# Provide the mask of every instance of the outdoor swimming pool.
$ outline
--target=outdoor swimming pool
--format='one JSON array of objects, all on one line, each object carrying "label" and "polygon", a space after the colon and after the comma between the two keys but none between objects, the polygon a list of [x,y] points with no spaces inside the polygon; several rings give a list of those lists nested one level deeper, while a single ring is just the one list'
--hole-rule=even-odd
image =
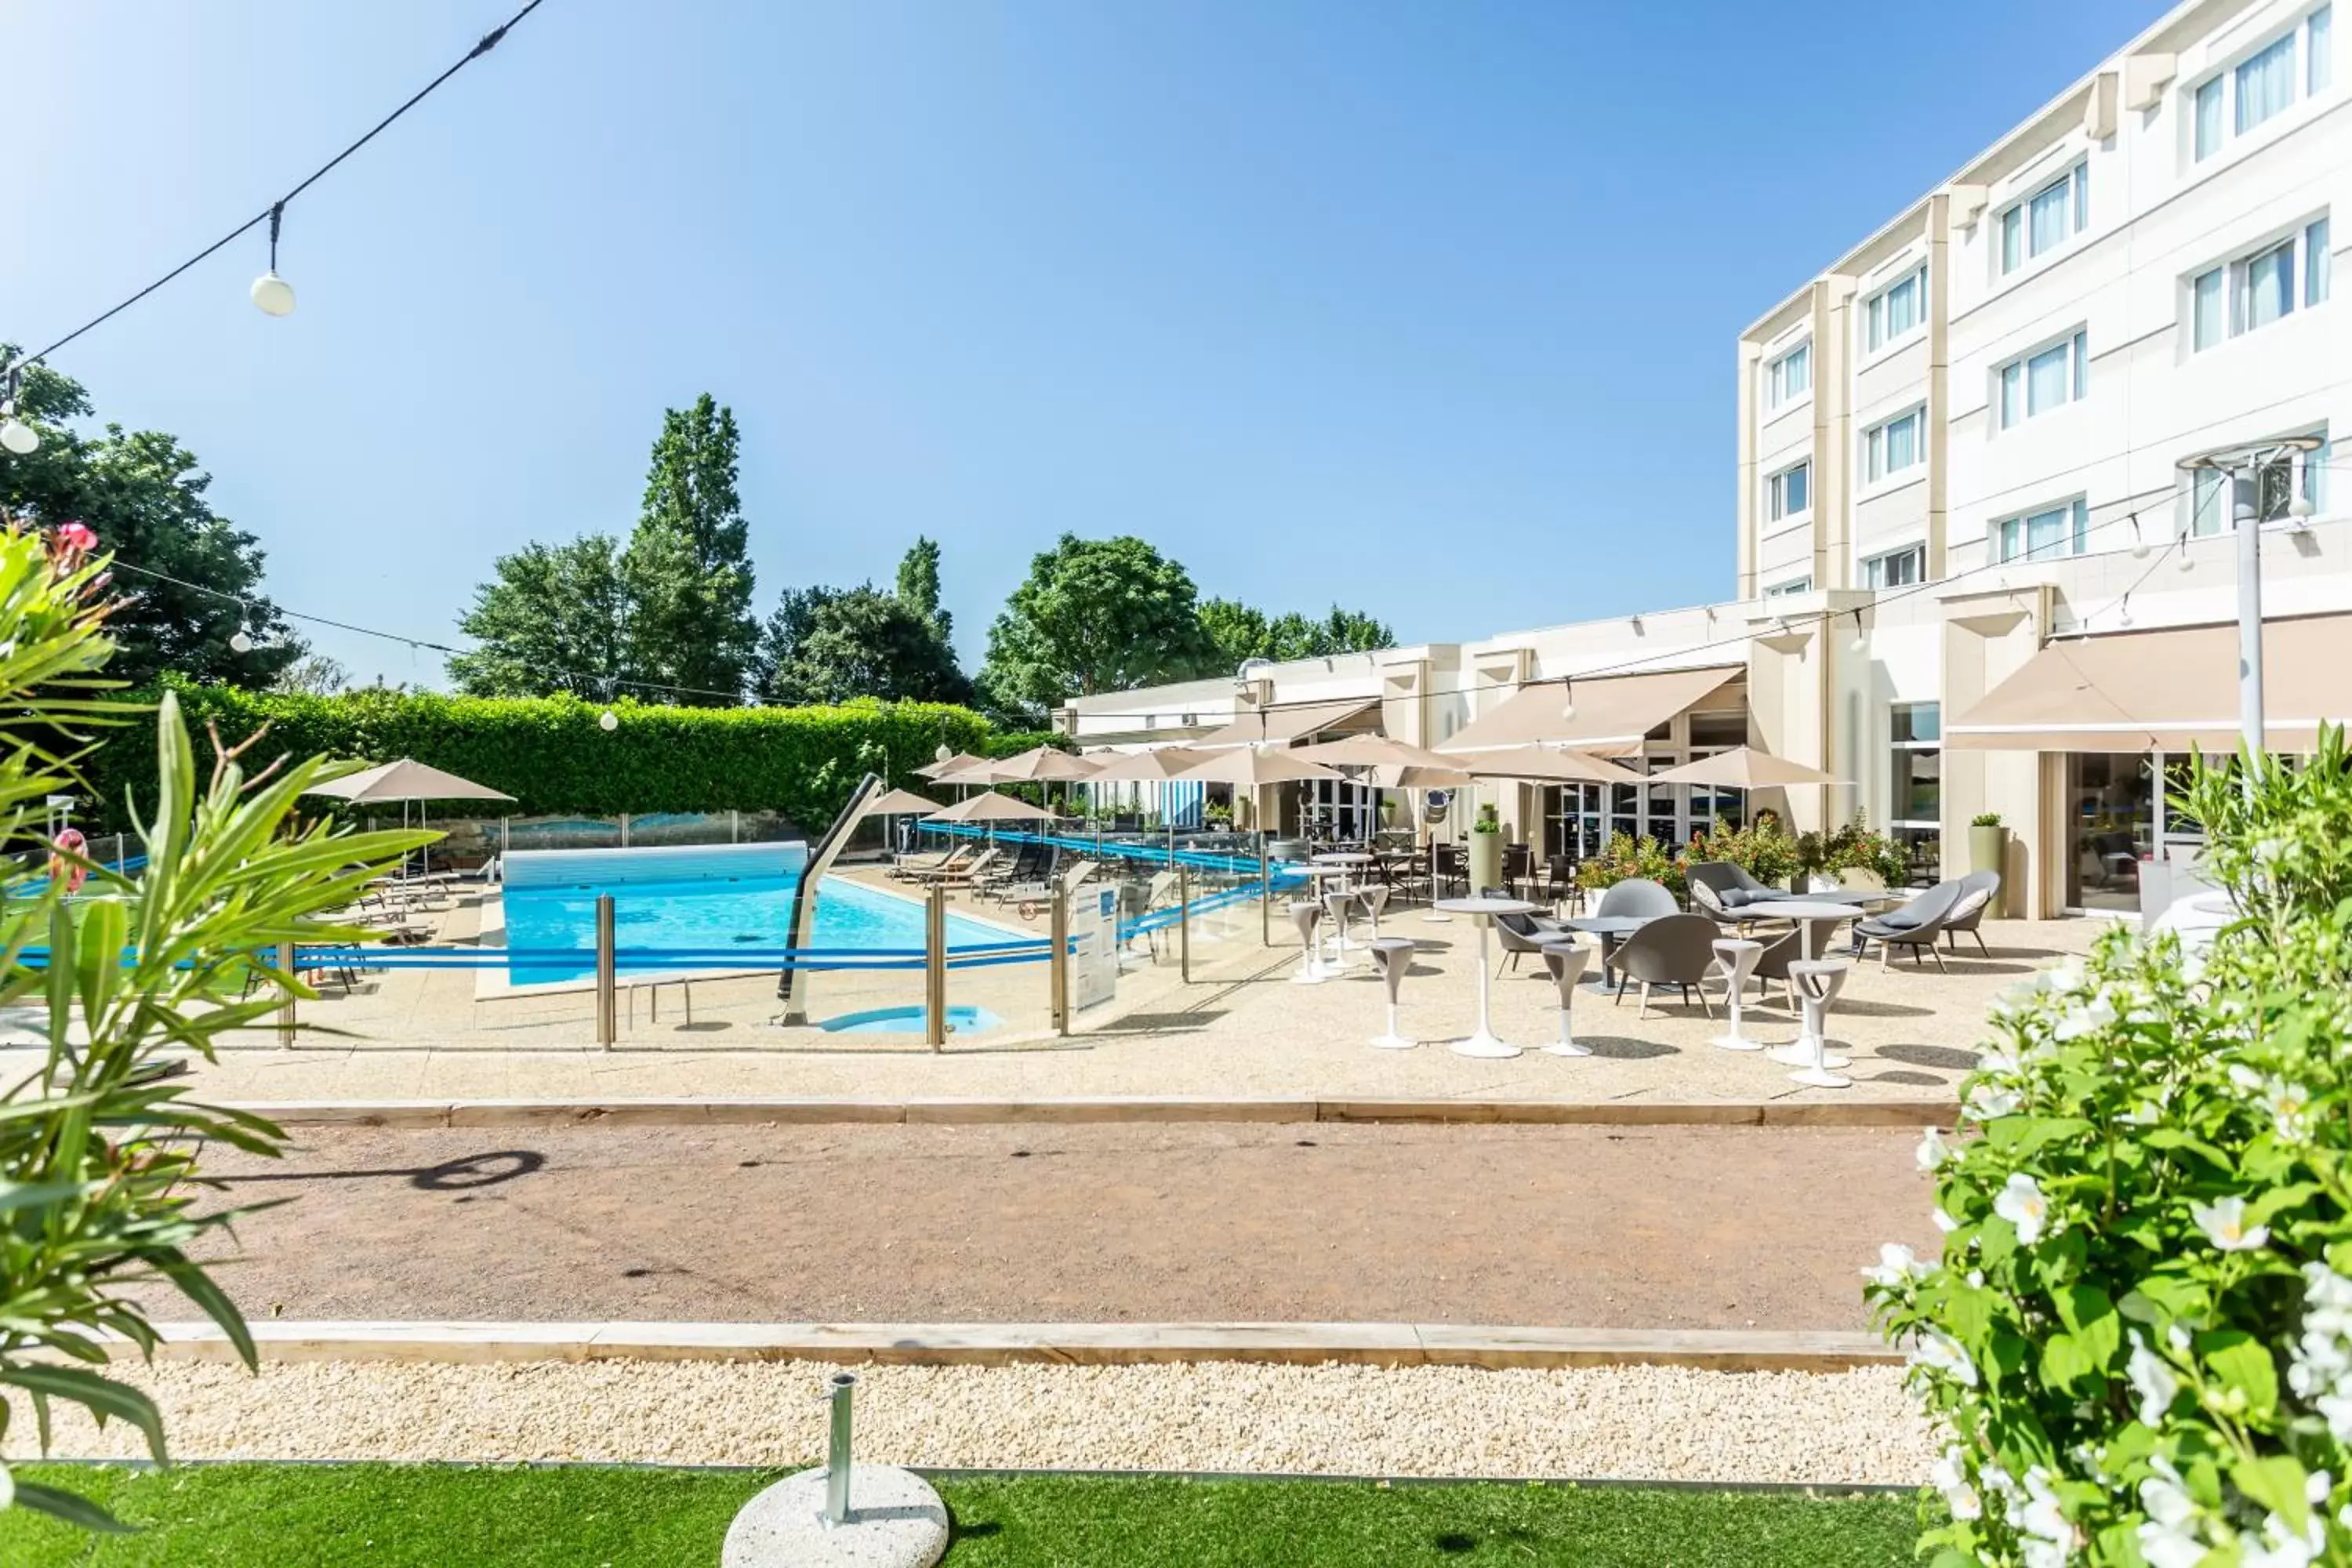
[{"label": "outdoor swimming pool", "polygon": [[[595,899],[604,892],[614,895],[621,973],[632,973],[627,950],[691,951],[705,955],[694,967],[709,969],[775,967],[773,957],[729,964],[724,949],[772,953],[789,945],[790,907],[806,861],[805,846],[796,842],[671,848],[516,852],[508,857],[504,896],[505,945],[512,953],[562,952],[562,957],[509,957],[509,984],[545,984],[593,977]],[[921,904],[832,875],[820,887],[812,945],[820,949],[922,950],[924,912]],[[946,936],[950,949],[1022,941],[1023,935],[950,911]]]}]

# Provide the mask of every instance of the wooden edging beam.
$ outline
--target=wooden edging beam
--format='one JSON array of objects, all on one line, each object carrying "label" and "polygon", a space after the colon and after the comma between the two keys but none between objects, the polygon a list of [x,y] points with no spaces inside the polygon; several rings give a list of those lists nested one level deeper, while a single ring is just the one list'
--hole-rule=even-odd
[{"label": "wooden edging beam", "polygon": [[1950,1100],[1582,1101],[1381,1099],[1112,1097],[1044,1100],[640,1099],[590,1100],[515,1100],[252,1102],[239,1107],[287,1126],[350,1125],[402,1129],[607,1126],[1194,1122],[1905,1128],[1952,1126],[1958,1106]]},{"label": "wooden edging beam", "polygon": [[[445,1363],[577,1363],[615,1359],[992,1366],[1023,1363],[1110,1365],[1226,1362],[1293,1364],[1431,1365],[1528,1368],[1658,1365],[1722,1372],[1795,1371],[1830,1373],[1902,1359],[1874,1333],[1839,1331],[1615,1330],[1400,1323],[1047,1323],[1038,1324],[360,1321],[274,1321],[251,1325],[263,1361],[284,1363],[389,1361]],[[222,1363],[235,1357],[226,1337],[208,1322],[161,1324],[160,1360]]]}]

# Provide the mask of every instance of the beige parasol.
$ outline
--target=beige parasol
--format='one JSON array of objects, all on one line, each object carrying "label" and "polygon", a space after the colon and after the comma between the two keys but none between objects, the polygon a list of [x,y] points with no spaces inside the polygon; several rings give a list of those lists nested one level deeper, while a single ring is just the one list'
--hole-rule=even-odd
[{"label": "beige parasol", "polygon": [[1750,789],[1843,783],[1824,771],[1743,746],[1700,759],[1650,775],[1651,782],[1685,784]]}]

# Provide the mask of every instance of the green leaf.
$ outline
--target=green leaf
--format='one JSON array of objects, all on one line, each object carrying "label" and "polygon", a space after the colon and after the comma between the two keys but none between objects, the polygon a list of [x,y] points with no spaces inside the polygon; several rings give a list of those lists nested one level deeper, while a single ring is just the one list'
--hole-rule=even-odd
[{"label": "green leaf", "polygon": [[2252,1334],[2237,1330],[2223,1330],[2198,1336],[2196,1343],[2199,1355],[2224,1390],[2243,1396],[2243,1414],[2257,1418],[2268,1417],[2276,1409],[2277,1383],[2274,1364],[2270,1351]]},{"label": "green leaf", "polygon": [[2040,1366],[2042,1380],[2048,1385],[2071,1391],[2078,1384],[2101,1374],[2103,1364],[2080,1337],[2067,1332],[2052,1332],[2045,1337],[2042,1345]]},{"label": "green leaf", "polygon": [[70,1492],[35,1482],[17,1481],[15,1486],[15,1504],[49,1516],[68,1524],[89,1532],[119,1534],[136,1533],[135,1527],[123,1523],[98,1503]]},{"label": "green leaf", "polygon": [[2017,1157],[2029,1154],[2052,1142],[2092,1133],[2092,1123],[2081,1119],[2020,1116],[2000,1118],[1985,1128],[1989,1146]]},{"label": "green leaf", "polygon": [[140,1390],[80,1368],[34,1363],[0,1365],[0,1382],[24,1388],[39,1398],[61,1398],[84,1406],[101,1423],[109,1417],[122,1419],[138,1427],[146,1437],[151,1455],[160,1462],[166,1458],[162,1416],[152,1401]]},{"label": "green leaf", "polygon": [[2156,1273],[2142,1277],[2134,1289],[2126,1296],[2119,1307],[2125,1316],[2159,1328],[2174,1321],[2201,1321],[2209,1310],[2210,1300],[2204,1288],[2193,1280],[2176,1274]]},{"label": "green leaf", "polygon": [[158,1255],[157,1267],[189,1300],[204,1311],[228,1337],[244,1364],[250,1370],[257,1370],[257,1352],[243,1314],[203,1269],[175,1249]]},{"label": "green leaf", "polygon": [[2290,1456],[2279,1455],[2239,1461],[2231,1469],[2231,1479],[2241,1492],[2288,1523],[2290,1530],[2299,1536],[2309,1517],[2305,1489],[2306,1475],[2302,1466]]}]

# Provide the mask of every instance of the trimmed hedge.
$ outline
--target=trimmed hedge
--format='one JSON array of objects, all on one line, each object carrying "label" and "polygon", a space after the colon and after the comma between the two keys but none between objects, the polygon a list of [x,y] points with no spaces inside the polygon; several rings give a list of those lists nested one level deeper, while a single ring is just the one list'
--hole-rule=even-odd
[{"label": "trimmed hedge", "polygon": [[[821,826],[837,813],[858,777],[870,768],[895,784],[927,787],[911,771],[931,763],[939,745],[1003,756],[1053,739],[1044,734],[1000,732],[969,709],[936,704],[860,702],[835,708],[704,709],[614,703],[618,727],[608,734],[598,724],[604,707],[572,697],[497,699],[368,690],[331,697],[255,693],[221,686],[177,686],[192,731],[211,724],[226,744],[269,727],[247,761],[253,768],[280,754],[330,753],[378,763],[409,757],[516,795],[515,815],[776,810],[797,824]],[[155,768],[152,726],[138,722],[114,731],[83,765],[100,832],[131,826],[125,801],[152,797]]]}]

